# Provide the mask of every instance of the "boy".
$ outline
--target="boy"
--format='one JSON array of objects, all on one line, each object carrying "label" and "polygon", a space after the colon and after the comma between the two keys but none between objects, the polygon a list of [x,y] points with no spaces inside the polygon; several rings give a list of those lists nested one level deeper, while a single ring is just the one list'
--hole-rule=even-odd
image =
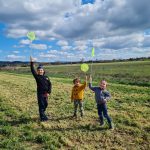
[{"label": "boy", "polygon": [[48,105],[48,97],[51,92],[51,86],[52,86],[50,81],[48,77],[46,75],[45,77],[45,72],[42,66],[40,64],[37,68],[37,71],[34,70],[33,58],[31,56],[30,58],[30,63],[31,71],[36,81],[37,85],[37,92],[38,104],[39,108],[40,120],[43,121],[47,121],[48,119],[48,118],[45,114],[46,109]]},{"label": "boy", "polygon": [[81,112],[81,116],[82,118],[84,114],[83,110],[84,112],[83,105],[83,101],[84,91],[86,87],[87,83],[87,77],[86,75],[86,80],[84,84],[80,84],[80,80],[79,78],[75,78],[73,81],[74,87],[73,85],[71,96],[71,102],[74,102],[74,113],[73,117],[77,117],[77,110],[79,104],[80,114]]},{"label": "boy", "polygon": [[106,90],[107,82],[104,80],[101,81],[99,87],[92,87],[92,78],[90,75],[90,80],[89,87],[93,92],[94,90],[95,95],[95,99],[97,104],[98,113],[100,121],[100,126],[103,126],[104,124],[103,115],[106,118],[109,125],[109,129],[113,129],[112,121],[107,112],[107,104],[106,106],[107,100],[108,102],[111,96],[110,93]]}]

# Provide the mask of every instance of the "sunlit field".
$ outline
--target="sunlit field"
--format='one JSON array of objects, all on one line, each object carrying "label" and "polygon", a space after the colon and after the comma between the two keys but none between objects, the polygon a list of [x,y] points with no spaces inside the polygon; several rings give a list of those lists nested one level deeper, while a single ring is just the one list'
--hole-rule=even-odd
[{"label": "sunlit field", "polygon": [[[46,66],[45,69],[53,85],[52,93],[49,99],[49,104],[47,109],[47,113],[49,118],[48,122],[39,122],[38,110],[38,106],[36,98],[36,84],[30,72],[29,67],[19,67],[13,71],[1,71],[0,74],[0,149],[16,149],[20,150],[26,149],[30,150],[48,149],[55,150],[60,149],[64,150],[68,149],[79,150],[85,149],[89,150],[98,149],[104,149],[123,150],[121,149],[135,150],[139,149],[144,150],[150,149],[150,91],[150,61],[143,62],[125,62],[115,63],[93,64],[93,74],[94,85],[98,85],[99,80],[104,78],[109,82],[108,89],[112,95],[112,99],[108,103],[108,111],[113,120],[115,126],[115,130],[109,130],[106,121],[104,127],[99,127],[98,117],[94,97],[94,93],[87,88],[85,91],[84,105],[85,111],[85,117],[80,119],[79,114],[77,119],[72,119],[73,111],[73,105],[70,99],[71,89],[73,85],[72,83],[72,79],[77,76],[81,76],[81,82],[83,82],[85,74],[80,71],[79,65]],[[91,74],[90,70],[86,74]]]}]

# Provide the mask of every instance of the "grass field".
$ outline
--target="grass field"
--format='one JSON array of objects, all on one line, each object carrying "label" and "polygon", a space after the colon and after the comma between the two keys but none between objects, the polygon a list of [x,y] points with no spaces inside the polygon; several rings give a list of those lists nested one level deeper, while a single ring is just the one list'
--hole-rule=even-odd
[{"label": "grass field", "polygon": [[[105,63],[93,64],[92,75],[94,79],[94,80],[98,82],[101,79],[107,79],[109,82],[134,85],[145,86],[150,86],[150,61],[131,61],[129,62],[121,62]],[[78,64],[74,64],[76,65],[54,65],[46,66],[46,72],[50,77],[67,78],[73,78],[77,76],[80,76],[82,79],[85,74],[80,70],[80,65]],[[30,74],[30,71],[28,67],[17,67],[16,70],[11,71],[10,69],[9,72],[16,73],[21,73]],[[89,64],[90,69],[89,70],[86,74],[91,74],[91,64]]]},{"label": "grass field", "polygon": [[[108,78],[109,84],[108,88],[112,95],[112,100],[108,103],[109,113],[112,118],[115,125],[115,130],[109,130],[106,122],[104,127],[99,127],[98,117],[93,93],[87,88],[85,92],[84,106],[85,106],[85,118],[71,119],[70,117],[73,113],[73,105],[70,101],[70,90],[72,86],[72,77],[76,76],[76,70],[77,72],[77,76],[81,73],[78,65],[68,66],[51,66],[46,68],[51,79],[53,86],[52,94],[49,99],[49,104],[47,109],[47,113],[50,118],[49,122],[41,123],[39,122],[38,113],[38,109],[36,97],[36,85],[32,75],[29,75],[29,68],[20,68],[12,73],[4,72],[0,72],[0,149],[33,150],[46,149],[55,150],[59,149],[64,150],[68,149],[73,150],[80,150],[84,149],[91,150],[97,149],[99,150],[103,149],[120,150],[150,150],[150,91],[149,84],[150,74],[149,67],[150,61],[146,62],[137,62],[101,64],[102,65],[94,64],[93,67],[94,84],[96,85],[99,78]],[[118,77],[114,76],[118,73]]]}]

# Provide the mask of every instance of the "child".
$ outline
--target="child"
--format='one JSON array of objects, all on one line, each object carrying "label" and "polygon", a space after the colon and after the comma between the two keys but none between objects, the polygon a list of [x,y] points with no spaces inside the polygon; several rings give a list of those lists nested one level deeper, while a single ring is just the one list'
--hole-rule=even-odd
[{"label": "child", "polygon": [[37,72],[34,70],[33,61],[32,57],[30,57],[30,63],[31,71],[36,81],[37,85],[37,92],[38,104],[39,108],[40,120],[43,121],[47,121],[48,119],[48,118],[45,114],[46,109],[48,105],[48,97],[51,92],[51,83],[48,77],[46,75],[45,77],[45,72],[42,66],[40,64],[37,68]]},{"label": "child", "polygon": [[83,103],[84,89],[86,88],[87,82],[87,77],[86,75],[86,80],[84,84],[80,84],[80,80],[79,78],[75,78],[73,81],[74,87],[73,85],[71,96],[71,102],[74,102],[74,113],[73,117],[77,117],[77,111],[78,105],[79,105],[81,116],[82,118],[84,114],[83,110],[84,111],[83,107]]},{"label": "child", "polygon": [[103,126],[104,124],[103,115],[106,118],[109,125],[109,129],[113,129],[112,121],[107,112],[107,106],[106,104],[108,100],[109,100],[111,96],[109,92],[106,90],[107,82],[104,80],[101,81],[99,87],[92,87],[92,78],[90,75],[90,80],[89,87],[93,92],[94,90],[95,95],[95,99],[97,104],[98,113],[100,121],[100,126]]}]

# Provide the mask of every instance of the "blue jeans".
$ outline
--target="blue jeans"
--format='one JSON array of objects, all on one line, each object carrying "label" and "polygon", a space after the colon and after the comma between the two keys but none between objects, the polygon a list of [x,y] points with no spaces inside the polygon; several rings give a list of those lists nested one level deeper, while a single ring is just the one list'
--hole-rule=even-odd
[{"label": "blue jeans", "polygon": [[101,123],[104,123],[103,116],[106,118],[108,123],[111,124],[112,121],[107,112],[107,108],[106,103],[102,104],[97,104],[98,113],[99,117]]}]

